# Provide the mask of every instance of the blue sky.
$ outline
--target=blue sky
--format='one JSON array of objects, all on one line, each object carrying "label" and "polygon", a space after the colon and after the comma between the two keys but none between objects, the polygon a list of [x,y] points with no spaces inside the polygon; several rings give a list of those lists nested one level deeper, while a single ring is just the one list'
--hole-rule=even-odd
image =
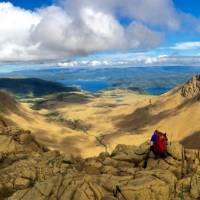
[{"label": "blue sky", "polygon": [[42,65],[42,64],[51,66],[56,65],[64,67],[72,67],[82,65],[88,66],[117,65],[123,65],[130,64],[136,66],[145,65],[191,65],[200,66],[200,11],[199,0],[123,0],[84,0],[9,0],[7,1],[0,1],[0,32],[1,36],[0,43],[0,62],[2,67],[16,65],[26,66],[26,63],[31,63],[31,66]]},{"label": "blue sky", "polygon": [[[10,1],[13,5],[21,7],[25,9],[29,9],[33,10],[41,7],[45,7],[50,5],[54,3],[56,1],[52,0],[12,0],[8,1],[9,3]],[[0,1],[2,2],[6,2],[7,1]]]},{"label": "blue sky", "polygon": [[[198,17],[200,16],[199,7],[199,0],[173,0],[173,4],[174,3],[176,8],[181,11],[183,12],[190,13],[195,16]],[[56,0],[21,0],[12,0],[8,1],[10,2],[14,5],[19,6],[26,9],[30,9],[32,10],[36,9],[40,7],[48,6],[54,3],[56,3]],[[6,0],[4,1],[0,1],[1,2],[6,2]]]},{"label": "blue sky", "polygon": [[174,3],[176,8],[182,11],[187,13],[191,13],[194,16],[198,17],[200,16],[199,7],[199,0],[175,0],[173,1]]}]

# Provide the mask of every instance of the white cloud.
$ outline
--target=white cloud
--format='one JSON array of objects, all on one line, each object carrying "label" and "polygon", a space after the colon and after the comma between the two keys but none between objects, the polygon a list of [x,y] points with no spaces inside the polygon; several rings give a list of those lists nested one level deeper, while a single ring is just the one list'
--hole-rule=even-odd
[{"label": "white cloud", "polygon": [[24,10],[20,8],[15,7],[10,3],[0,3],[0,59],[3,60],[12,60],[19,59],[19,61],[21,57],[25,57],[29,55],[27,55],[27,50],[32,49],[34,49],[34,45],[30,44],[29,36],[30,36],[31,29],[38,24],[40,20],[40,16],[36,13],[33,13],[29,11]]},{"label": "white cloud", "polygon": [[148,28],[142,24],[140,23],[135,22],[131,24],[130,24],[126,31],[127,43],[128,41],[127,46],[130,48],[136,48],[143,49],[152,48],[158,46],[161,42],[164,36],[162,33],[153,31]]},{"label": "white cloud", "polygon": [[178,14],[175,9],[172,1],[170,0],[139,0],[141,1],[135,0],[125,0],[124,2],[120,1],[123,5],[124,9],[124,13],[128,13],[127,14],[135,19],[142,21],[151,25],[158,25],[162,27],[168,28],[172,30],[178,30],[180,27],[180,20]]},{"label": "white cloud", "polygon": [[172,49],[179,50],[186,50],[199,49],[200,47],[200,42],[198,41],[194,42],[188,42],[178,43],[174,45],[176,46],[171,47]]},{"label": "white cloud", "polygon": [[127,61],[109,61],[103,60],[105,61],[93,60],[84,60],[80,61],[75,61],[63,62],[59,62],[57,65],[60,67],[69,68],[73,68],[78,67],[76,68],[93,67],[105,67],[118,66],[127,65],[130,63]]},{"label": "white cloud", "polygon": [[141,60],[137,60],[138,62],[133,63],[132,62],[133,66],[200,66],[200,56],[173,56],[162,55],[158,56],[144,56],[139,59]]},{"label": "white cloud", "polygon": [[[0,3],[0,62],[31,61],[44,61],[65,60],[72,57],[80,55],[84,55],[99,51],[120,49],[124,50],[129,49],[134,49],[138,51],[150,49],[159,46],[165,34],[154,30],[154,28],[161,28],[161,30],[167,29],[172,30],[179,30],[181,25],[181,15],[175,9],[172,0],[123,0],[125,1],[117,0],[61,0],[62,3],[32,11],[13,6],[11,3],[7,2]],[[123,26],[120,22],[119,17],[129,17],[132,21],[128,27]],[[188,15],[187,19],[191,18]],[[146,62],[152,62],[150,60]]]},{"label": "white cloud", "polygon": [[140,21],[146,23],[150,25],[158,25],[162,27],[166,27],[170,29],[175,30],[179,29],[180,25],[180,22],[179,15],[176,11],[174,7],[173,2],[172,0],[116,0],[95,0],[97,1],[91,0],[67,0],[63,0],[65,5],[66,9],[70,8],[71,13],[77,16],[78,15],[74,12],[79,12],[82,8],[86,7],[90,7],[95,10],[102,10],[107,13],[112,13],[113,15],[120,14],[123,16],[126,16],[131,18],[137,21]]},{"label": "white cloud", "polygon": [[[14,6],[10,3],[0,3],[0,30],[1,34],[0,41],[0,58],[1,62],[6,61],[28,61],[33,60],[37,61],[46,60],[60,60],[83,54],[88,54],[97,51],[115,49],[125,49],[134,48],[138,49],[143,48],[150,48],[159,45],[162,38],[162,34],[151,30],[144,25],[138,22],[133,23],[127,28],[123,27],[112,12],[108,12],[107,10],[100,7],[94,7],[89,0],[87,5],[76,5],[80,9],[75,11],[73,5],[65,9],[54,5],[34,11],[25,10]],[[151,40],[146,39],[151,36]]]},{"label": "white cloud", "polygon": [[200,56],[179,56],[159,55],[153,55],[146,53],[139,53],[141,54],[136,53],[132,53],[132,57],[130,59],[129,56],[126,60],[125,56],[120,56],[123,54],[116,54],[119,55],[119,60],[111,61],[113,59],[105,60],[101,60],[101,57],[97,60],[78,60],[66,62],[61,62],[57,64],[59,67],[68,68],[89,68],[87,67],[101,68],[118,67],[131,67],[152,66],[200,66]]}]

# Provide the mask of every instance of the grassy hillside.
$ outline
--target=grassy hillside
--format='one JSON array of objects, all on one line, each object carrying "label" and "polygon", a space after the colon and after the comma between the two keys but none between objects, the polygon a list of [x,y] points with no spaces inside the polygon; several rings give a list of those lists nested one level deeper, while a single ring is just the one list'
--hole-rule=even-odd
[{"label": "grassy hillside", "polygon": [[[200,127],[200,109],[199,105],[200,101],[200,77],[196,76],[185,84],[180,86],[165,94],[160,96],[141,95],[129,90],[108,90],[95,95],[83,92],[77,92],[57,93],[45,96],[41,98],[32,98],[34,103],[17,103],[11,98],[5,95],[0,95],[0,103],[1,109],[8,110],[3,116],[5,120],[10,120],[20,128],[31,130],[38,140],[53,149],[60,150],[63,152],[73,152],[84,157],[97,156],[100,152],[105,151],[111,152],[119,143],[130,145],[138,145],[149,139],[156,128],[167,133],[170,141],[182,141],[185,146],[192,148],[199,148],[198,142]],[[39,99],[39,102],[34,102],[34,99]],[[30,108],[35,105],[35,110]]]}]

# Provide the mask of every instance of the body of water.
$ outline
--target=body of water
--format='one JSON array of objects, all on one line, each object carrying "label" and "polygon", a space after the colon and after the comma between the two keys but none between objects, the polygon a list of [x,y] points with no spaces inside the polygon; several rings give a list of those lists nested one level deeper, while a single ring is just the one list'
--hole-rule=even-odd
[{"label": "body of water", "polygon": [[82,90],[83,90],[91,92],[98,92],[105,89],[112,87],[112,85],[108,82],[105,80],[83,80],[71,81],[67,81],[63,80],[61,81],[57,81],[67,86],[75,86],[81,89]]},{"label": "body of water", "polygon": [[[67,86],[75,86],[83,90],[91,92],[99,92],[105,89],[112,87],[112,86],[108,81],[104,80],[86,80],[70,81],[60,80],[62,81],[57,81]],[[153,87],[151,88],[144,89],[144,93],[145,92],[152,95],[160,95],[167,92],[173,88],[157,87]]]},{"label": "body of water", "polygon": [[153,95],[160,95],[165,93],[171,90],[172,88],[158,87],[154,87],[152,88],[148,88],[144,90],[146,93]]}]

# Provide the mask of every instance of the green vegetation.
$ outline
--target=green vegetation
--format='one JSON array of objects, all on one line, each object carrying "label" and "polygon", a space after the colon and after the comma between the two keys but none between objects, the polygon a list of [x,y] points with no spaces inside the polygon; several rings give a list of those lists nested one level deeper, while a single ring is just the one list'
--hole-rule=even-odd
[{"label": "green vegetation", "polygon": [[65,117],[59,113],[55,111],[50,111],[52,112],[49,112],[46,116],[50,119],[54,121],[56,121],[65,125],[71,129],[81,131],[85,133],[87,133],[87,132],[91,127],[91,125],[86,123],[79,119],[72,119]]}]

